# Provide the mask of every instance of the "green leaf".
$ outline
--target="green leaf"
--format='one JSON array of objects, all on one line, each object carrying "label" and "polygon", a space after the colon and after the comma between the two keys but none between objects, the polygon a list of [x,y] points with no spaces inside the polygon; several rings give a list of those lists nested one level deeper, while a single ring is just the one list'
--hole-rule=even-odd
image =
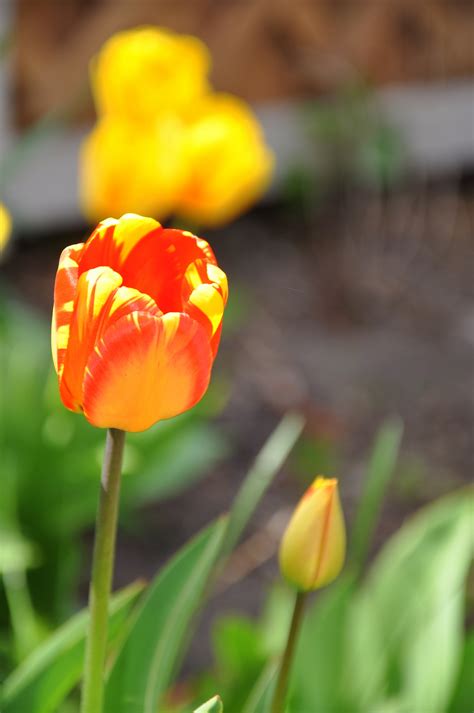
[{"label": "green leaf", "polygon": [[240,677],[261,667],[265,660],[259,633],[252,621],[241,616],[232,615],[220,619],[214,627],[214,645],[215,655],[226,678]]},{"label": "green leaf", "polygon": [[474,700],[474,679],[473,675],[474,667],[474,631],[467,636],[465,643],[462,662],[456,686],[454,695],[449,708],[449,713],[469,713],[472,708],[472,703]]},{"label": "green leaf", "polygon": [[262,672],[259,678],[253,688],[242,710],[242,713],[269,713],[271,701],[276,679],[277,667],[277,663],[272,661]]},{"label": "green leaf", "polygon": [[204,704],[194,711],[194,713],[223,713],[224,709],[220,696],[216,696]]},{"label": "green leaf", "polygon": [[291,413],[286,415],[264,445],[247,475],[236,497],[230,514],[228,527],[222,549],[224,555],[231,552],[265,492],[284,463],[302,432],[304,425],[304,418],[299,414]]},{"label": "green leaf", "polygon": [[[53,713],[80,679],[83,663],[85,638],[88,624],[88,611],[84,610],[73,617],[55,632],[28,657],[5,681],[0,696],[2,713]],[[112,641],[117,637],[133,604],[145,586],[139,582],[131,585],[114,596],[111,601],[109,624],[109,636]]]},{"label": "green leaf", "polygon": [[370,575],[354,601],[348,632],[347,685],[351,701],[356,700],[364,711],[395,698],[400,702],[400,707],[409,711],[426,710],[432,713],[444,713],[452,695],[461,661],[463,638],[464,592],[467,574],[472,557],[472,494],[463,490],[425,509],[407,523],[387,544],[373,566]]},{"label": "green leaf", "polygon": [[345,642],[345,630],[351,598],[354,588],[354,579],[347,575],[341,577],[333,586],[319,596],[306,613],[297,647],[290,685],[290,711],[296,713],[303,710],[314,711],[333,711],[346,710],[341,704],[340,695]]},{"label": "green leaf", "polygon": [[360,571],[366,560],[377,522],[383,499],[397,460],[403,429],[401,422],[394,420],[386,423],[382,428],[376,438],[368,468],[368,472],[352,532],[352,553],[357,571]]},{"label": "green leaf", "polygon": [[110,674],[106,688],[105,709],[119,713],[155,713],[162,697],[169,686],[194,616],[198,609],[210,575],[216,563],[226,526],[226,519],[220,519],[185,546],[156,577],[143,603],[139,609]]}]

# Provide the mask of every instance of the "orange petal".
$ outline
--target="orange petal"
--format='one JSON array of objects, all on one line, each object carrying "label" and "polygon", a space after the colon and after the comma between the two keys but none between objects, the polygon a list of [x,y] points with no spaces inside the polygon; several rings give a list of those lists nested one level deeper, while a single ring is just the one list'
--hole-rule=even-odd
[{"label": "orange petal", "polygon": [[149,311],[153,314],[160,314],[153,300],[133,289],[121,286],[122,280],[121,276],[108,267],[98,267],[83,273],[79,278],[77,286],[73,317],[70,328],[69,340],[60,387],[64,403],[75,410],[81,410],[84,373],[89,356],[106,328],[125,315],[138,310]]},{"label": "orange petal", "polygon": [[118,320],[104,332],[102,338],[88,360],[84,383],[84,411],[87,419],[94,425],[100,427],[113,427],[131,431],[145,430],[158,420],[172,417],[190,408],[200,400],[208,386],[212,362],[212,357],[208,339],[203,328],[187,315],[180,313],[169,313],[159,317],[136,311]]},{"label": "orange petal", "polygon": [[69,332],[78,277],[78,263],[84,248],[83,242],[65,248],[61,254],[55,281],[54,296],[54,302],[51,333],[52,351],[55,368],[60,378],[62,373],[66,351],[69,339]]}]

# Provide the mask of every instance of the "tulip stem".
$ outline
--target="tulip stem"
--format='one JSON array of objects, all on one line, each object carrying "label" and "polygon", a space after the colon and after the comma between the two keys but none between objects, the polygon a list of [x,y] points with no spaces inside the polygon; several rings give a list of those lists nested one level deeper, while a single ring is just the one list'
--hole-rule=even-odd
[{"label": "tulip stem", "polygon": [[81,713],[102,713],[105,661],[106,655],[109,601],[113,572],[122,462],[125,437],[125,431],[110,428],[107,432],[95,533],[91,579],[89,593],[89,626],[86,646],[81,705]]},{"label": "tulip stem", "polygon": [[271,709],[271,713],[284,713],[289,678],[296,645],[303,616],[307,593],[305,592],[297,592],[295,599],[294,608],[286,645],[279,670],[276,686]]}]

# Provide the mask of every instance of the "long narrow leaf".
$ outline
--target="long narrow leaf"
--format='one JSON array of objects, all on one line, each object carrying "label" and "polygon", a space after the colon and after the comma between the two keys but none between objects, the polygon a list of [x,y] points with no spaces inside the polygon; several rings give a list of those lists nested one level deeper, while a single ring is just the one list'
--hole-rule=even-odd
[{"label": "long narrow leaf", "polygon": [[364,489],[356,516],[352,534],[352,551],[354,563],[357,571],[361,569],[365,562],[376,525],[384,495],[393,472],[397,460],[403,429],[402,423],[396,419],[386,423],[382,428],[376,438],[371,457]]},{"label": "long narrow leaf", "polygon": [[107,684],[105,710],[117,713],[155,713],[158,709],[160,700],[170,684],[172,675],[181,652],[182,643],[191,624],[216,561],[226,527],[226,520],[222,518],[194,539],[158,574],[137,614],[113,667]]},{"label": "long narrow leaf", "polygon": [[271,662],[262,672],[251,692],[246,702],[242,713],[268,713],[276,680],[277,666],[277,662]]},{"label": "long narrow leaf", "polygon": [[[83,610],[63,625],[32,653],[10,676],[5,682],[2,689],[0,710],[5,713],[53,713],[80,679],[84,654],[85,637],[89,618],[87,610]],[[140,581],[131,585],[114,596],[111,603],[109,621],[109,634],[111,641],[118,635],[133,604],[145,586]]]},{"label": "long narrow leaf", "polygon": [[304,419],[300,414],[290,413],[285,416],[264,445],[247,475],[238,493],[231,511],[227,530],[222,549],[224,555],[231,552],[265,492],[284,463],[302,432],[304,425]]}]

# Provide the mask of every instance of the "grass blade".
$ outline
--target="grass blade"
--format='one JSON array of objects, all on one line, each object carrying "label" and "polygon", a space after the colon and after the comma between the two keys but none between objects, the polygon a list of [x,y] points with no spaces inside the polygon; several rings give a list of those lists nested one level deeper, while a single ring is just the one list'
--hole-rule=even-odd
[{"label": "grass blade", "polygon": [[403,430],[403,424],[398,420],[391,420],[384,425],[377,435],[371,456],[366,480],[352,532],[352,552],[353,560],[357,573],[361,570],[366,560],[388,484],[393,473],[398,456]]},{"label": "grass blade", "polygon": [[262,448],[247,475],[238,493],[231,511],[227,530],[222,547],[222,554],[227,555],[231,552],[261,499],[288,456],[302,432],[305,421],[301,414],[294,413],[288,413],[281,421]]}]

